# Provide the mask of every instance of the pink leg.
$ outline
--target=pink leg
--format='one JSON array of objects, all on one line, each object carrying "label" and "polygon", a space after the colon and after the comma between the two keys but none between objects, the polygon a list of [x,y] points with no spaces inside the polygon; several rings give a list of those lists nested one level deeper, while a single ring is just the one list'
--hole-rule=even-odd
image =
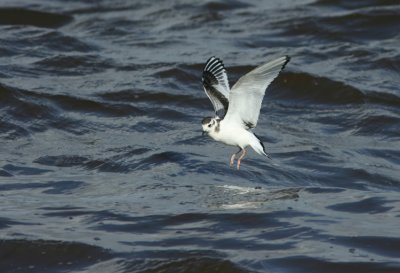
[{"label": "pink leg", "polygon": [[243,148],[242,153],[237,162],[237,170],[241,169],[240,168],[240,165],[241,161],[246,154],[246,150],[244,149]]},{"label": "pink leg", "polygon": [[230,163],[230,167],[232,167],[234,163],[234,158],[235,160],[236,153],[235,153],[231,156]]},{"label": "pink leg", "polygon": [[238,153],[241,152],[242,149],[240,147],[239,151],[233,154],[232,155],[230,161],[230,167],[232,167],[234,163],[235,158]]}]

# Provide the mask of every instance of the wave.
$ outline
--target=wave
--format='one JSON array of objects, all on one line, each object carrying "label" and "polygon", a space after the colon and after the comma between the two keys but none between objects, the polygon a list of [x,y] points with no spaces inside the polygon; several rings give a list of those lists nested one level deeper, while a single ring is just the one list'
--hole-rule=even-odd
[{"label": "wave", "polygon": [[233,273],[250,273],[255,271],[250,271],[231,262],[231,261],[221,258],[211,257],[211,255],[205,255],[195,251],[189,252],[185,255],[184,253],[175,253],[171,251],[165,251],[164,256],[172,256],[172,259],[168,259],[164,257],[162,259],[132,260],[126,260],[121,263],[119,270],[127,272],[156,272],[160,273],[177,272],[188,272]]},{"label": "wave", "polygon": [[72,21],[73,17],[69,15],[57,13],[53,13],[41,11],[32,10],[21,8],[0,8],[0,25],[29,25],[38,27],[51,28],[56,28],[64,25]]},{"label": "wave", "polygon": [[336,262],[329,259],[324,259],[311,257],[299,254],[301,255],[280,258],[274,259],[269,260],[270,268],[274,268],[277,270],[283,270],[287,272],[295,272],[302,273],[317,272],[334,273],[338,272],[359,273],[370,273],[381,272],[394,273],[400,271],[400,266],[392,263],[388,263],[371,260],[369,261],[358,261]]},{"label": "wave", "polygon": [[367,103],[378,104],[384,104],[390,106],[400,106],[400,97],[394,94],[379,92],[364,92],[350,85],[324,77],[316,76],[310,74],[298,72],[286,72],[281,74],[268,90],[268,95],[277,98],[292,99],[299,102],[306,101],[317,103],[332,104]]},{"label": "wave", "polygon": [[73,76],[74,75],[85,75],[93,73],[97,73],[102,72],[111,67],[108,61],[102,60],[96,55],[58,55],[43,59],[34,63],[34,67],[48,74]]},{"label": "wave", "polygon": [[344,203],[337,204],[329,206],[326,208],[331,209],[337,211],[342,211],[350,213],[365,213],[372,214],[383,213],[388,211],[394,208],[393,206],[384,206],[391,202],[381,197],[369,197],[371,198],[367,198],[360,201]]},{"label": "wave", "polygon": [[65,181],[58,181],[40,182],[18,183],[9,183],[5,185],[1,184],[0,187],[0,192],[11,192],[19,190],[20,191],[26,191],[33,192],[37,189],[41,190],[40,192],[44,194],[54,194],[67,195],[72,194],[82,189],[87,183],[80,181],[75,181],[67,180]]},{"label": "wave", "polygon": [[84,125],[86,121],[70,117],[65,114],[69,112],[82,113],[105,117],[110,117],[133,116],[143,115],[144,111],[130,104],[122,103],[112,103],[77,97],[66,95],[56,95],[34,92],[16,88],[0,84],[0,94],[3,98],[0,102],[0,112],[4,118],[1,122],[0,133],[5,134],[5,138],[16,138],[26,136],[33,132],[41,132],[52,128],[56,128],[78,134],[84,133],[86,129]]},{"label": "wave", "polygon": [[397,5],[399,1],[395,0],[384,0],[386,1],[378,0],[365,0],[361,2],[356,1],[336,0],[316,0],[318,1],[314,1],[311,5],[320,6],[331,6],[336,8],[339,7],[352,10],[352,9],[356,9],[368,7],[373,7],[388,6]]},{"label": "wave", "polygon": [[342,41],[355,41],[366,40],[387,39],[395,37],[399,34],[396,27],[400,23],[400,19],[398,15],[399,11],[397,5],[387,9],[383,8],[378,10],[375,8],[368,9],[336,12],[329,16],[324,15],[322,16],[305,16],[298,19],[295,24],[292,20],[283,19],[273,24],[280,24],[280,27],[284,26],[284,34],[291,36],[306,35],[319,40],[323,39],[335,42]]},{"label": "wave", "polygon": [[252,5],[243,1],[236,1],[238,0],[231,1],[221,0],[219,1],[208,1],[204,4],[202,4],[202,8],[213,12],[218,11],[232,10],[237,9],[251,7]]},{"label": "wave", "polygon": [[[42,54],[46,54],[50,50],[60,52],[65,52],[72,53],[76,52],[85,53],[97,51],[98,47],[92,43],[82,41],[82,39],[68,35],[65,33],[55,30],[50,30],[52,31],[47,31],[39,35],[35,35],[28,40],[21,41],[21,45],[28,47],[32,46],[36,46],[40,45],[44,49],[40,50]],[[60,59],[63,55],[55,57]],[[88,57],[93,56],[92,54]],[[43,61],[46,62],[46,59]]]},{"label": "wave", "polygon": [[155,92],[132,90],[122,90],[119,91],[99,93],[98,96],[106,100],[115,101],[132,101],[136,102],[157,103],[161,103],[170,105],[177,104],[188,103],[194,106],[195,105],[194,101],[198,101],[190,95],[179,95],[163,92]]},{"label": "wave", "polygon": [[198,109],[206,109],[211,110],[208,99],[205,95],[202,90],[198,90],[199,97],[191,95],[179,94],[163,92],[159,92],[140,90],[120,90],[122,91],[104,92],[99,93],[96,95],[106,101],[124,102],[129,101],[142,106],[141,109],[145,109],[148,115],[163,119],[180,120],[178,119],[187,120],[190,116],[191,110],[187,108],[194,108],[198,113]]},{"label": "wave", "polygon": [[44,240],[0,240],[0,256],[8,258],[0,260],[0,272],[7,272],[56,272],[76,270],[84,270],[86,267],[112,258],[114,255],[108,251],[99,247],[89,245],[81,243]]},{"label": "wave", "polygon": [[[151,152],[151,150],[147,148],[141,148],[125,147],[118,154],[103,158],[97,158],[86,156],[71,155],[49,156],[42,156],[32,161],[35,163],[46,166],[69,167],[79,167],[84,169],[95,170],[102,172],[112,172],[127,173],[142,170],[151,170],[152,168],[161,164],[175,163],[187,169],[193,169],[199,162],[190,158],[185,154],[171,151],[157,152]],[[36,167],[35,170],[39,170]],[[7,168],[5,171],[9,171]]]}]

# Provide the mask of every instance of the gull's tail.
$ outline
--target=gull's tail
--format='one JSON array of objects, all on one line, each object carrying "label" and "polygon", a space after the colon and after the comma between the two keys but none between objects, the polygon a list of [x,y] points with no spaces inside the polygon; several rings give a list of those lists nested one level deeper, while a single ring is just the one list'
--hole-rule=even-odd
[{"label": "gull's tail", "polygon": [[253,133],[254,139],[253,137],[253,141],[251,141],[250,145],[254,151],[261,155],[263,155],[271,159],[271,158],[265,151],[265,147],[261,140],[258,137],[258,136]]}]

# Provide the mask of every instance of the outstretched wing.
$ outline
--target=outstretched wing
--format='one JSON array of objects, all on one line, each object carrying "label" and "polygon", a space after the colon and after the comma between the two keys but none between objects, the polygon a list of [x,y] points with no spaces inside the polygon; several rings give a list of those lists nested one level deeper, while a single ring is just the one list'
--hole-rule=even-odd
[{"label": "outstretched wing", "polygon": [[203,70],[202,79],[202,83],[205,91],[207,95],[211,101],[213,105],[216,115],[223,118],[228,109],[229,103],[228,96],[229,98],[229,85],[226,71],[224,66],[221,60],[212,56],[206,63]]},{"label": "outstretched wing", "polygon": [[240,78],[232,88],[229,97],[229,109],[224,119],[230,122],[234,122],[248,129],[254,128],[257,124],[258,119],[262,102],[266,89],[290,60],[289,56],[284,56],[260,66],[256,68]]}]

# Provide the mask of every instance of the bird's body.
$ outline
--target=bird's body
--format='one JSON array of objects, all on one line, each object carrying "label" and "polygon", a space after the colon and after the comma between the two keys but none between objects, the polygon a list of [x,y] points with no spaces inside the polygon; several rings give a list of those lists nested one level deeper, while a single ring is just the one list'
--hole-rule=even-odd
[{"label": "bird's body", "polygon": [[239,147],[244,150],[248,146],[250,146],[258,152],[258,153],[263,154],[260,151],[260,147],[262,152],[262,147],[260,144],[260,140],[251,132],[242,127],[235,126],[235,124],[230,123],[225,120],[217,120],[218,124],[216,128],[209,132],[209,136],[215,140],[223,143],[229,145]]},{"label": "bird's body", "polygon": [[215,109],[216,116],[204,118],[202,122],[203,132],[206,133],[215,140],[230,145],[239,147],[241,149],[231,157],[230,164],[232,166],[237,153],[242,152],[237,163],[237,169],[239,169],[241,160],[246,155],[246,147],[251,146],[258,154],[267,156],[264,145],[260,140],[251,130],[257,123],[263,97],[268,86],[279,73],[290,59],[286,56],[260,66],[250,72],[239,79],[237,83],[230,90],[226,71],[221,60],[212,56],[207,62],[203,71],[203,86]]}]

